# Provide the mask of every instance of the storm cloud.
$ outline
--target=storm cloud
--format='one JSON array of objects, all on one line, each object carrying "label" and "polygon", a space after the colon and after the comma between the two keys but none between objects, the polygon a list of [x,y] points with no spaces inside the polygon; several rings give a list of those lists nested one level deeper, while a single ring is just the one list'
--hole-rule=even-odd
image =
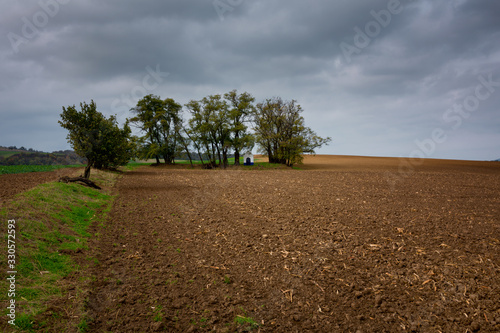
[{"label": "storm cloud", "polygon": [[93,99],[103,114],[117,114],[122,123],[130,115],[128,110],[146,93],[172,98],[183,104],[210,94],[222,94],[232,89],[251,92],[258,101],[275,96],[297,100],[304,110],[305,123],[322,136],[331,136],[332,143],[317,152],[324,154],[445,158],[490,160],[500,158],[500,2],[493,0],[378,0],[374,1],[278,0],[107,1],[41,0],[37,2],[22,0],[0,4],[0,145],[18,145],[48,151],[70,148],[66,140],[66,133],[57,123],[62,107]]}]

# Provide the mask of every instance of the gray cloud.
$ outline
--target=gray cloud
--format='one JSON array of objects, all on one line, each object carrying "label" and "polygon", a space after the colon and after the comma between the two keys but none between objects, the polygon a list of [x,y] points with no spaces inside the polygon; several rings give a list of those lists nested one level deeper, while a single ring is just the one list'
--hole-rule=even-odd
[{"label": "gray cloud", "polygon": [[[430,138],[435,128],[442,128],[448,136],[428,157],[471,159],[495,159],[500,157],[500,86],[493,86],[494,91],[467,117],[454,113],[454,117],[461,117],[460,126],[445,116],[450,108],[474,95],[479,77],[492,76],[494,82],[500,82],[500,22],[497,18],[500,2],[491,0],[448,0],[439,2],[426,0],[331,1],[263,0],[220,1],[227,4],[221,18],[212,1],[100,1],[42,0],[37,3],[26,1],[0,5],[0,115],[0,144],[26,146],[48,151],[69,148],[63,130],[56,124],[62,107],[93,99],[104,114],[118,113],[122,122],[128,115],[127,109],[136,102],[141,91],[173,98],[182,103],[211,94],[226,92],[234,88],[254,94],[258,100],[273,96],[297,100],[303,106],[307,123],[321,135],[333,137],[332,145],[324,148],[318,153],[390,156],[408,156],[417,148],[416,141]],[[157,84],[144,86],[147,68],[168,72]],[[357,28],[370,38],[369,45],[356,45]],[[347,59],[341,45],[350,45],[358,49]],[[383,16],[392,6],[397,6],[397,13]],[[378,23],[373,13],[386,23]]]}]

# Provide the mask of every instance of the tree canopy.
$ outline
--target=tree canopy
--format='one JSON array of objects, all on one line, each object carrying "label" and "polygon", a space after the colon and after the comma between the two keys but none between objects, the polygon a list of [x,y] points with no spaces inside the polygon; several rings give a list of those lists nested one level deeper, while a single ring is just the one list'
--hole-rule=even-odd
[{"label": "tree canopy", "polygon": [[303,110],[295,100],[285,101],[278,97],[268,99],[254,106],[254,97],[247,92],[239,93],[235,89],[223,95],[210,95],[198,100],[192,100],[184,105],[190,117],[185,125],[182,118],[182,106],[170,98],[163,100],[159,96],[148,95],[139,101],[136,107],[131,110],[135,115],[131,120],[145,133],[141,140],[141,157],[146,158],[155,157],[158,164],[162,156],[167,164],[173,163],[175,158],[184,152],[192,162],[191,150],[195,150],[198,157],[205,166],[210,168],[220,166],[227,167],[229,154],[234,152],[234,164],[238,166],[241,152],[251,151],[257,142],[260,151],[269,157],[269,162],[285,164],[289,166],[302,162],[302,154],[315,153],[316,149],[330,142],[330,137],[322,138],[305,125],[305,121],[302,115]]},{"label": "tree canopy", "polygon": [[210,95],[199,101],[193,100],[186,104],[186,107],[192,116],[189,122],[189,131],[197,146],[202,149],[204,154],[208,157],[210,166],[214,167],[218,166],[217,161],[227,167],[227,152],[230,146],[230,135],[231,131],[228,120],[229,110],[227,102],[222,99],[221,95]]},{"label": "tree canopy", "polygon": [[163,100],[160,97],[150,94],[139,100],[135,108],[130,109],[136,115],[129,120],[138,126],[142,131],[146,133],[142,138],[142,148],[139,152],[140,157],[146,159],[155,157],[158,164],[160,160],[162,156],[166,164],[173,164],[181,143],[180,134],[182,123],[182,106],[170,98]]},{"label": "tree canopy", "polygon": [[295,100],[285,101],[278,96],[257,104],[254,114],[254,118],[256,142],[258,143],[260,152],[268,156],[269,162],[285,164],[289,166],[302,162],[304,153],[314,154],[316,149],[330,142],[331,138],[322,138],[309,128],[305,126],[305,120],[301,114],[303,110]]},{"label": "tree canopy", "polygon": [[131,134],[131,130],[127,121],[122,129],[118,127],[117,121],[115,116],[105,117],[102,113],[98,112],[95,102],[92,100],[90,104],[84,102],[80,104],[80,112],[73,106],[63,107],[59,124],[69,131],[67,138],[73,149],[78,155],[87,159],[87,163],[83,177],[87,179],[90,177],[91,166],[99,169],[108,168],[114,168],[118,166],[127,164],[130,159],[134,156],[135,150],[135,146]]},{"label": "tree canopy", "polygon": [[253,135],[249,133],[247,124],[249,123],[251,114],[254,110],[254,104],[255,98],[246,92],[239,94],[235,89],[224,95],[224,97],[229,105],[228,118],[230,124],[232,135],[230,139],[231,144],[234,150],[235,165],[239,165],[240,152],[244,150],[252,150],[254,143],[254,139]]},{"label": "tree canopy", "polygon": [[254,143],[253,136],[249,133],[247,124],[254,107],[253,104],[254,98],[248,93],[239,94],[235,89],[223,95],[209,95],[200,100],[192,100],[185,105],[191,116],[186,133],[197,150],[199,156],[206,156],[210,167],[222,166],[228,167],[228,156],[230,151],[234,152],[235,165],[239,165],[240,152],[243,150],[252,150]]}]

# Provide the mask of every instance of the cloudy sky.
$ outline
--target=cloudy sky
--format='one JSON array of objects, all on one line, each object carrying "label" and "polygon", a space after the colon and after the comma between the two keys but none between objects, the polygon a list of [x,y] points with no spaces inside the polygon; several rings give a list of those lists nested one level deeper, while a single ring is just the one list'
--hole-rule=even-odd
[{"label": "cloudy sky", "polygon": [[331,136],[332,144],[317,151],[322,154],[417,157],[487,160],[500,158],[500,1],[496,0],[228,0],[149,0],[145,1],[113,0],[106,1],[48,0],[33,1],[20,0],[0,2],[0,145],[23,146],[45,151],[69,149],[65,132],[57,123],[62,107],[93,99],[101,112],[107,115],[116,114],[122,123],[130,115],[128,110],[144,95],[151,93],[164,98],[171,97],[181,104],[212,94],[222,94],[233,89],[250,92],[258,101],[275,96],[297,100],[304,110],[305,123],[322,136]]}]

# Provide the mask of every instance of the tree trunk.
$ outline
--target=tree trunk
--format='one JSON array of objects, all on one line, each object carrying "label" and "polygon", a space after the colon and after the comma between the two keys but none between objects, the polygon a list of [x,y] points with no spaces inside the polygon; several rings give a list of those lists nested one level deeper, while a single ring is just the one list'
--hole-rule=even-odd
[{"label": "tree trunk", "polygon": [[85,184],[90,187],[91,187],[98,189],[102,189],[92,181],[86,178],[80,177],[75,177],[71,178],[67,176],[64,176],[59,179],[60,182],[68,183],[71,182],[81,182]]},{"label": "tree trunk", "polygon": [[[234,165],[238,166],[239,165],[240,165],[239,159],[240,155],[239,147],[234,147],[235,149],[234,155],[235,157]],[[236,145],[238,145],[242,144],[239,141],[239,131],[236,131],[235,134],[235,142],[239,143]],[[239,118],[238,121],[239,123]]]},{"label": "tree trunk", "polygon": [[271,144],[268,142],[267,141],[267,145],[266,149],[268,157],[268,159],[269,163],[273,163],[274,158],[272,152]]},{"label": "tree trunk", "polygon": [[192,159],[189,149],[189,148],[184,139],[183,137],[181,140],[180,140],[188,156],[190,163],[190,164],[193,169],[193,164]]},{"label": "tree trunk", "polygon": [[219,167],[222,163],[223,165],[222,155],[221,157],[221,152],[218,145],[216,146],[217,148],[217,154],[219,163]]},{"label": "tree trunk", "polygon": [[226,169],[228,165],[227,149],[228,148],[224,149],[223,150],[223,168]]},{"label": "tree trunk", "polygon": [[198,151],[198,155],[202,165],[202,168],[205,164],[204,163],[203,157],[199,150]]},{"label": "tree trunk", "polygon": [[200,149],[199,145],[195,143],[195,141],[192,142],[195,144],[195,147],[197,151],[199,158],[203,167],[204,164],[204,161],[202,155],[200,151]]},{"label": "tree trunk", "polygon": [[234,154],[235,158],[234,165],[238,166],[239,164],[240,166],[240,160],[239,162],[240,156],[240,154],[238,150],[236,149],[235,148],[235,152]]},{"label": "tree trunk", "polygon": [[83,178],[88,179],[89,179],[91,170],[91,165],[93,164],[89,161],[86,166],[85,169],[84,173]]},{"label": "tree trunk", "polygon": [[156,159],[156,164],[160,164],[160,160],[158,155],[155,155]]},{"label": "tree trunk", "polygon": [[193,168],[194,167],[193,164],[192,158],[190,152],[189,154],[189,150],[187,150],[187,154],[190,162],[191,167]]},{"label": "tree trunk", "polygon": [[206,154],[210,165],[213,167],[213,158],[210,152],[210,149],[208,145],[206,145]]}]

